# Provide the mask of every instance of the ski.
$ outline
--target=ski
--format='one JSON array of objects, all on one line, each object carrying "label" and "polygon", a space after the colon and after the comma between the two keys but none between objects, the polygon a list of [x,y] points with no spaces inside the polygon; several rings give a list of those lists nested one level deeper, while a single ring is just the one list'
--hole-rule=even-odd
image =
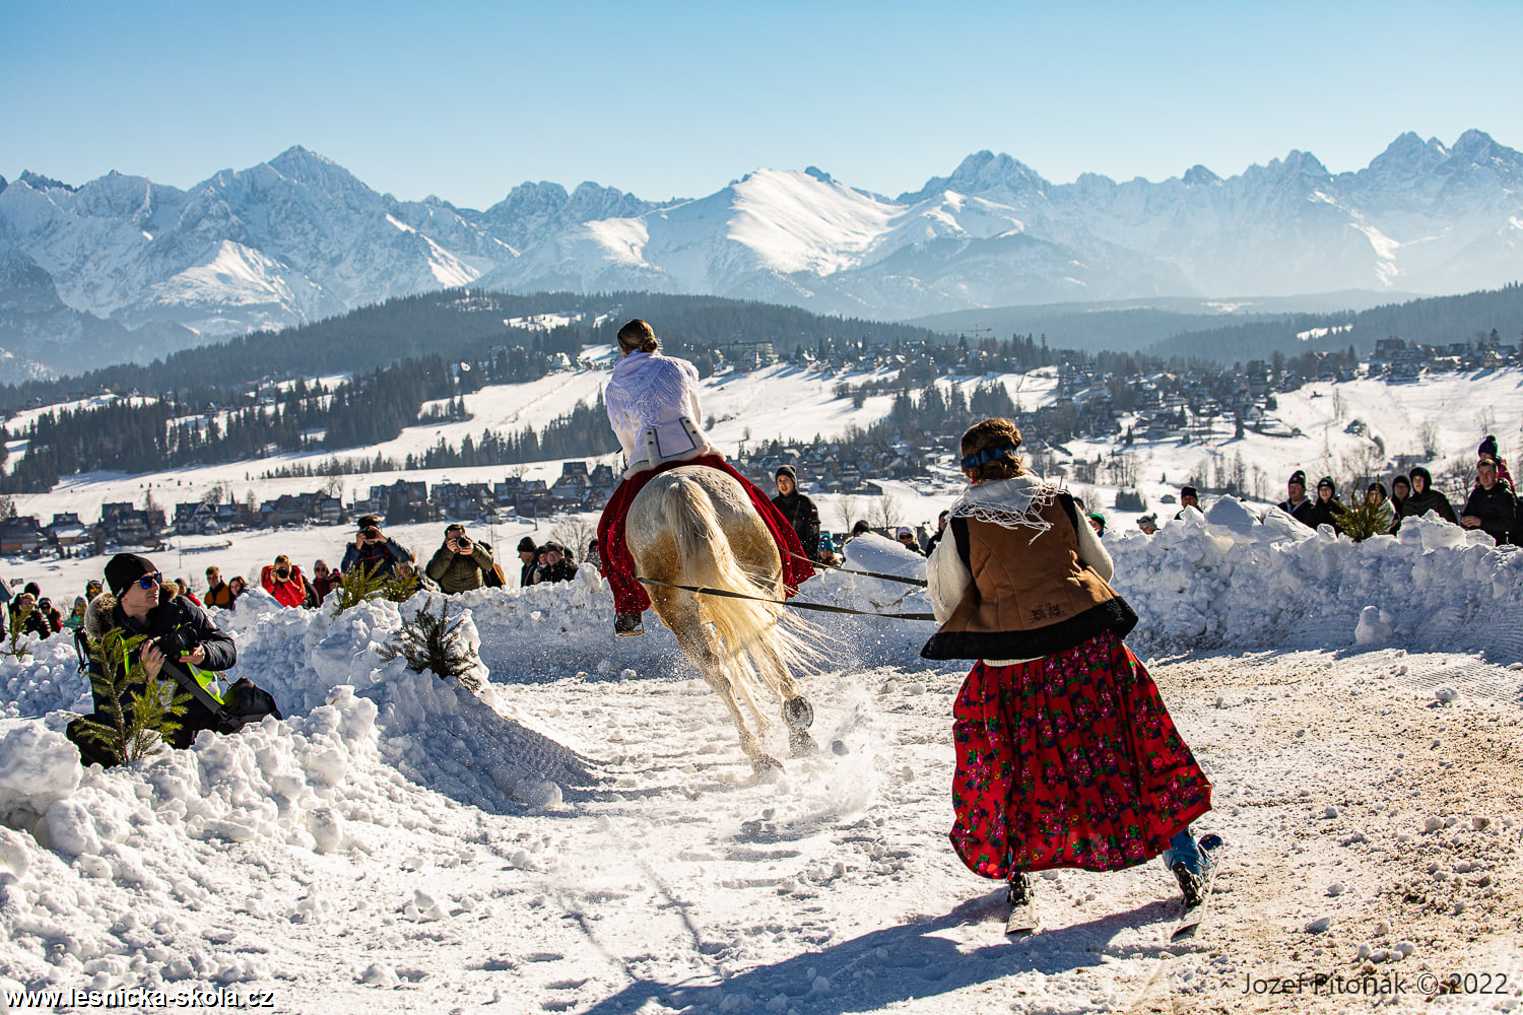
[{"label": "ski", "polygon": [[1013,907],[1006,923],[1005,934],[1011,937],[1021,937],[1034,933],[1038,928],[1039,923],[1037,910],[1034,899],[1018,906]]},{"label": "ski", "polygon": [[1186,940],[1194,936],[1209,911],[1215,879],[1219,871],[1224,842],[1219,835],[1209,834],[1200,839],[1198,846],[1201,853],[1210,860],[1198,887],[1198,897],[1192,906],[1187,898],[1183,904],[1183,913],[1176,923],[1169,937],[1170,944]]}]

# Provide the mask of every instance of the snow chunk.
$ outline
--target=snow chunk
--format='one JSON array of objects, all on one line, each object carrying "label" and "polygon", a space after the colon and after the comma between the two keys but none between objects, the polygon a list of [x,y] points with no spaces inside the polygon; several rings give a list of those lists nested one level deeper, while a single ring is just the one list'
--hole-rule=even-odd
[{"label": "snow chunk", "polygon": [[23,807],[40,814],[53,802],[68,796],[79,787],[83,772],[77,748],[62,734],[38,725],[28,724],[6,731],[0,738],[0,818],[10,811]]}]

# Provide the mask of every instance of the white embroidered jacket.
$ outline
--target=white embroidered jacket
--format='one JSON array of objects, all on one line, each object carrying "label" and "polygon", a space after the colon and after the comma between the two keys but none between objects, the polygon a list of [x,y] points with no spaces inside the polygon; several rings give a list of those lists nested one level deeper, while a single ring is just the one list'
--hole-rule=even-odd
[{"label": "white embroidered jacket", "polygon": [[702,413],[697,394],[699,378],[696,368],[688,361],[656,353],[634,352],[619,360],[604,394],[609,421],[623,448],[627,464],[626,477],[666,462],[688,460],[716,452],[701,428]]},{"label": "white embroidered jacket", "polygon": [[[1034,538],[1040,538],[1050,526],[1032,509],[1043,504],[1051,504],[1056,489],[1037,476],[1024,475],[1010,479],[988,482],[969,487],[949,511],[950,518],[971,518],[1013,529],[1030,529]],[[973,577],[959,555],[953,533],[947,530],[932,553],[927,570],[928,592],[938,623],[946,623],[973,586]],[[1081,512],[1076,534],[1080,559],[1108,583],[1113,575],[1113,562],[1098,536]],[[987,665],[1004,667],[1032,660],[984,660]]]}]

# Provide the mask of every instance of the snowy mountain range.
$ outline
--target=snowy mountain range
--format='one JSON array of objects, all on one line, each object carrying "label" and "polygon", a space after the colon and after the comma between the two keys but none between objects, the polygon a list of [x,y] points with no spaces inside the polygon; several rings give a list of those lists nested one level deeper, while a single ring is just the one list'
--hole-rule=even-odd
[{"label": "snowy mountain range", "polygon": [[259,328],[309,321],[395,296],[466,284],[514,291],[639,289],[742,297],[881,318],[901,318],[972,307],[1167,296],[1282,295],[1354,288],[1439,293],[1495,286],[1523,277],[1523,155],[1472,129],[1450,145],[1404,133],[1363,170],[1334,174],[1301,150],[1225,180],[1200,165],[1162,183],[1085,174],[1071,184],[1054,184],[1011,156],[980,151],[918,190],[891,198],[849,186],[818,169],[755,171],[702,198],[655,203],[597,184],[524,183],[486,211],[459,208],[435,197],[409,202],[375,191],[341,166],[299,146],[244,171],[225,170],[186,190],[115,172],[77,187],[30,172],[0,187],[0,339],[14,376],[32,361],[57,370],[122,350],[123,329],[154,328],[128,342],[136,356]]}]

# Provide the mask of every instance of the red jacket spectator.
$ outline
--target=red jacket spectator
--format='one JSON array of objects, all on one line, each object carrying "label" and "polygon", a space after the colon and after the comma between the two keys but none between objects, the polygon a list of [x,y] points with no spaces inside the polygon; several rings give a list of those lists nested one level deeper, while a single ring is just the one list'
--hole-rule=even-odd
[{"label": "red jacket spectator", "polygon": [[307,583],[300,570],[299,566],[293,565],[284,554],[276,558],[274,563],[263,567],[261,573],[261,586],[284,606],[296,608],[302,607],[307,602],[308,592]]}]

